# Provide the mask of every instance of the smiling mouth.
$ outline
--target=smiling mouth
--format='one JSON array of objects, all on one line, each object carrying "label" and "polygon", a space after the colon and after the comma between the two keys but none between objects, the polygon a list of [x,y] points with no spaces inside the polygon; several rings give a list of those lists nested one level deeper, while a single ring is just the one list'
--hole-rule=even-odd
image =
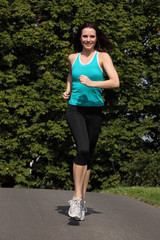
[{"label": "smiling mouth", "polygon": [[92,45],[92,43],[85,42],[86,45]]}]

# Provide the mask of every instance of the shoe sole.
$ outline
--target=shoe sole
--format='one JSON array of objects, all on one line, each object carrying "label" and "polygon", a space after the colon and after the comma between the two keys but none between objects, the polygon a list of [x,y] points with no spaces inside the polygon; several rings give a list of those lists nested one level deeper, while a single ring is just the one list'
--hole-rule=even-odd
[{"label": "shoe sole", "polygon": [[69,217],[70,217],[76,220],[77,221],[84,221],[85,219],[85,217],[81,218],[83,217],[79,217],[74,215],[73,217],[73,215],[71,216],[68,212]]},{"label": "shoe sole", "polygon": [[74,217],[68,216],[71,218],[77,221],[81,221],[82,220],[78,217]]},{"label": "shoe sole", "polygon": [[80,217],[76,215],[72,215],[68,212],[69,217],[76,219],[76,220],[80,220],[81,217]]}]

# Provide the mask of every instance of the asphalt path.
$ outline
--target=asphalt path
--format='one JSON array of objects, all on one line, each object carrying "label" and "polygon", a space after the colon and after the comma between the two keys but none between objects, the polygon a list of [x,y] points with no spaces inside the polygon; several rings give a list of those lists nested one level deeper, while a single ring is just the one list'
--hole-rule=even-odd
[{"label": "asphalt path", "polygon": [[87,206],[88,210],[85,221],[76,221],[68,217],[67,213],[69,206],[68,202],[73,196],[73,191],[46,190],[24,189],[12,189],[0,188],[0,240],[77,240],[142,240],[160,240],[160,208],[156,207],[128,197],[111,194],[87,193]]}]

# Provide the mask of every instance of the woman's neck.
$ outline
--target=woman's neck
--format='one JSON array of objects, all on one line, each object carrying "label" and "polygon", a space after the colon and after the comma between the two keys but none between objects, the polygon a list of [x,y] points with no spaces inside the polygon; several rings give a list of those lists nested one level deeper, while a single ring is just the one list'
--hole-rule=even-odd
[{"label": "woman's neck", "polygon": [[93,50],[87,50],[83,49],[81,53],[81,55],[86,56],[84,57],[89,57],[94,54],[96,50],[95,49]]}]

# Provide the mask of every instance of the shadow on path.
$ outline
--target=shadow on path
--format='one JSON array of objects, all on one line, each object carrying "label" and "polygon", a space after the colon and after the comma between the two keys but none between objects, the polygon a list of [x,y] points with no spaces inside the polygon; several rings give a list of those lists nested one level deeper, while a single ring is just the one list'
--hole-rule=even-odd
[{"label": "shadow on path", "polygon": [[[57,206],[56,211],[60,214],[67,216],[68,216],[68,212],[69,206]],[[73,218],[69,218],[68,226],[69,225],[78,226],[80,225],[80,221],[78,221]],[[87,208],[86,217],[87,215],[96,214],[102,214],[102,212],[95,211],[93,208]]]}]

